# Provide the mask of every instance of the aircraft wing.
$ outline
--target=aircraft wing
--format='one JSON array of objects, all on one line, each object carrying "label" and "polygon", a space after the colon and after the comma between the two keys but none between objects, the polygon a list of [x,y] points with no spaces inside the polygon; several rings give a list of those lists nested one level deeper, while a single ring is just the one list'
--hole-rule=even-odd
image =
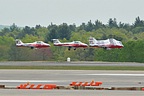
[{"label": "aircraft wing", "polygon": [[63,45],[61,46],[71,47],[75,47],[72,45]]},{"label": "aircraft wing", "polygon": [[36,47],[34,45],[30,44],[24,44],[25,47],[30,47],[28,48],[34,49]]}]

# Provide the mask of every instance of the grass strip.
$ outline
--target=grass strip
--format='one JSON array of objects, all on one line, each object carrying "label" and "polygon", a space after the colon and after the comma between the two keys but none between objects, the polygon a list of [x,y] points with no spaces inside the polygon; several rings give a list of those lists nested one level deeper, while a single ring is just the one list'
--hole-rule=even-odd
[{"label": "grass strip", "polygon": [[142,66],[138,67],[130,66],[0,66],[0,69],[37,69],[52,70],[142,70],[140,71],[144,70],[144,67]]}]

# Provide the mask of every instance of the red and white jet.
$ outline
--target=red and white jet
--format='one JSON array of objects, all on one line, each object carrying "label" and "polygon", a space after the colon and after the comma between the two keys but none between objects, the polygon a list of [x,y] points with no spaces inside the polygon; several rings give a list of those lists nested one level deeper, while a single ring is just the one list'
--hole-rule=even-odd
[{"label": "red and white jet", "polygon": [[41,48],[45,48],[50,47],[50,45],[46,43],[45,43],[42,41],[36,41],[32,43],[23,43],[21,40],[17,39],[16,40],[16,46],[19,47],[28,47],[32,49],[36,48],[34,49]]},{"label": "red and white jet", "polygon": [[107,50],[114,48],[123,48],[124,46],[122,43],[122,42],[112,38],[111,39],[101,40],[97,40],[93,37],[90,37],[89,40],[89,45],[90,47],[94,47],[103,48]]},{"label": "red and white jet", "polygon": [[75,51],[76,49],[77,48],[84,48],[84,51],[86,47],[87,49],[88,45],[87,44],[80,42],[82,41],[78,41],[68,42],[62,43],[57,39],[52,39],[54,43],[54,46],[64,46],[68,47],[68,51],[69,50],[73,47]]}]

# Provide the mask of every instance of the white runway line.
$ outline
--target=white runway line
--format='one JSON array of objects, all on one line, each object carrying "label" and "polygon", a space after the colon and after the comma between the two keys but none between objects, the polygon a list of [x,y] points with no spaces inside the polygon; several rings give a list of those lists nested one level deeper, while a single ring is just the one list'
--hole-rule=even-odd
[{"label": "white runway line", "polygon": [[0,82],[59,82],[61,81],[55,80],[0,80]]},{"label": "white runway line", "polygon": [[144,76],[144,74],[78,74],[81,75],[89,75],[102,76]]}]

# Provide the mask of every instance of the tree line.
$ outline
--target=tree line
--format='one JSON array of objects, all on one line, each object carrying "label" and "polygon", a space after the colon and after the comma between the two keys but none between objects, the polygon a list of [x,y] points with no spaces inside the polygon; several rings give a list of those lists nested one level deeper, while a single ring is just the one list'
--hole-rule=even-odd
[{"label": "tree line", "polygon": [[[23,27],[19,27],[15,24],[13,24],[8,28],[6,27],[1,30],[0,31],[0,60],[3,61],[25,61],[29,60],[29,61],[33,60],[58,61],[66,61],[66,58],[69,57],[74,61],[100,61],[121,62],[144,62],[144,31],[144,21],[139,18],[141,17],[136,17],[134,23],[132,24],[125,23],[119,22],[117,22],[116,18],[111,18],[109,19],[107,24],[103,24],[101,21],[97,20],[93,23],[91,20],[86,23],[83,23],[79,26],[74,25],[76,24],[69,25],[65,23],[58,25],[52,23],[46,27],[39,25],[34,26],[36,27],[31,27],[27,26]],[[86,50],[80,49],[68,51],[66,47],[54,47],[52,43],[52,39],[60,39],[61,42],[67,42],[75,40],[79,40],[85,43],[89,44],[88,39],[91,35],[92,36],[99,40],[101,39],[114,38],[121,41],[124,45],[123,49],[104,50],[100,48],[87,48]],[[32,42],[36,41],[41,40],[47,43],[51,44],[51,47],[42,49],[32,50],[28,48],[17,48],[15,45],[15,39],[20,39],[24,42]]]}]

